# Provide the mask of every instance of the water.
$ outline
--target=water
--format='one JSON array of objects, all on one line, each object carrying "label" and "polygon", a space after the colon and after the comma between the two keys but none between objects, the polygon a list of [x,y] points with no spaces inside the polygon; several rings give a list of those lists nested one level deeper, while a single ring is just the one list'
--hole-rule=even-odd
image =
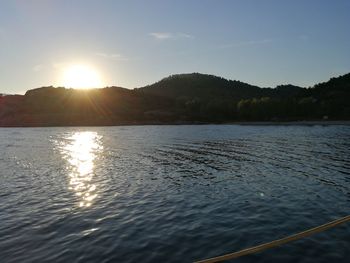
[{"label": "water", "polygon": [[[309,228],[349,214],[350,188],[350,126],[263,126],[206,125],[202,126],[156,126],[57,128],[28,128],[0,129],[0,262],[190,262],[235,251]],[[241,258],[237,262],[350,262],[350,223],[309,238],[258,254]]]}]

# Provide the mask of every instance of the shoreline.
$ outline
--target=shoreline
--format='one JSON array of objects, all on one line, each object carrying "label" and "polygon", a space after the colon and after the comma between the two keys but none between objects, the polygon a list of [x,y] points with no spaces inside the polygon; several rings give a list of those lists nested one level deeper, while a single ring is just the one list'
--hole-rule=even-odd
[{"label": "shoreline", "polygon": [[275,126],[273,125],[280,126],[294,126],[292,125],[299,126],[312,126],[319,125],[323,126],[340,125],[350,125],[350,120],[344,120],[340,121],[275,121],[277,122],[271,121],[264,121],[240,122],[236,122],[230,123],[228,124],[245,125],[268,126],[270,125]]},{"label": "shoreline", "polygon": [[201,125],[229,125],[252,126],[330,126],[337,125],[346,126],[350,126],[350,120],[343,120],[325,121],[320,121],[245,121],[223,122],[218,123],[210,122],[164,122],[134,123],[124,123],[105,125],[76,124],[66,125],[34,125],[36,124],[28,125],[8,125],[4,126],[0,125],[0,128],[38,128],[61,127],[107,127],[130,126],[162,126],[166,125],[171,126]]}]

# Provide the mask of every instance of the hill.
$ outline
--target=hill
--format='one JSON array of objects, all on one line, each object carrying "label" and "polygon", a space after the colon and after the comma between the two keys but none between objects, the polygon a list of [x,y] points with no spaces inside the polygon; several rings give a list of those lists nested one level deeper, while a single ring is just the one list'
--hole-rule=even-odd
[{"label": "hill", "polygon": [[163,79],[160,81],[148,86],[141,88],[140,90],[148,94],[150,94],[174,98],[183,97],[196,97],[209,100],[215,97],[226,97],[247,98],[253,96],[257,96],[262,93],[262,89],[256,86],[254,86],[238,81],[229,80],[216,76],[197,73],[192,73],[190,74],[185,74],[173,75]]},{"label": "hill", "polygon": [[163,79],[151,85],[149,85],[139,89],[139,90],[149,94],[173,98],[186,97],[195,97],[210,101],[214,97],[219,98],[230,97],[230,99],[238,100],[247,98],[268,96],[281,97],[285,96],[287,97],[297,95],[303,88],[291,85],[282,85],[278,86],[274,89],[268,88],[262,88],[239,81],[235,80],[228,80],[224,78],[211,75],[196,73],[191,73],[189,74],[183,74],[173,75]]},{"label": "hill", "polygon": [[310,89],[291,85],[281,85],[274,88],[263,88],[234,80],[229,80],[216,76],[197,73],[171,75],[151,85],[132,90],[119,87],[107,87],[102,89],[82,90],[48,87],[44,87],[27,91],[25,95],[0,96],[0,126],[58,126],[81,125],[109,125],[132,124],[169,123],[217,122],[248,121],[274,121],[319,120],[325,119],[336,120],[350,120],[350,73],[316,85]]},{"label": "hill", "polygon": [[146,94],[150,94],[172,99],[176,101],[176,106],[182,110],[187,118],[193,120],[210,121],[228,121],[232,120],[251,121],[266,121],[277,120],[281,121],[302,120],[339,119],[350,119],[349,101],[350,89],[350,73],[340,77],[331,79],[327,82],[318,84],[311,88],[304,88],[292,85],[280,85],[275,88],[262,88],[238,81],[230,80],[215,76],[196,73],[186,74],[175,75],[165,78],[158,82],[138,90]]}]

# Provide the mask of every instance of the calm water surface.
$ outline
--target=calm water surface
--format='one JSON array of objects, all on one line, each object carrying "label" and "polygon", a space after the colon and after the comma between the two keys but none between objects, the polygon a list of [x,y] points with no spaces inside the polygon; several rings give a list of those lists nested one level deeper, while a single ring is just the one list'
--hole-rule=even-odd
[{"label": "calm water surface", "polygon": [[[0,262],[188,262],[231,252],[288,235],[346,215],[350,214],[350,126],[261,126],[206,125],[202,126],[150,126],[82,128],[20,128],[0,129]],[[350,262],[350,223],[303,240],[251,256],[244,257],[233,262]]]}]

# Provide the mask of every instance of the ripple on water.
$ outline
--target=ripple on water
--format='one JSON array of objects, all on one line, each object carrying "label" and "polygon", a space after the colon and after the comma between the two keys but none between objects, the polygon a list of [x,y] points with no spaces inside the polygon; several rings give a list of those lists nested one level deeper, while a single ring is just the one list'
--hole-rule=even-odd
[{"label": "ripple on water", "polygon": [[[227,253],[291,234],[326,222],[348,214],[350,195],[350,147],[350,126],[259,126],[205,125],[201,126],[152,126],[77,128],[0,129],[0,198],[0,255],[3,262],[187,262]],[[323,233],[268,251],[237,260],[237,262],[316,262],[349,262],[350,225],[344,225]]]}]

